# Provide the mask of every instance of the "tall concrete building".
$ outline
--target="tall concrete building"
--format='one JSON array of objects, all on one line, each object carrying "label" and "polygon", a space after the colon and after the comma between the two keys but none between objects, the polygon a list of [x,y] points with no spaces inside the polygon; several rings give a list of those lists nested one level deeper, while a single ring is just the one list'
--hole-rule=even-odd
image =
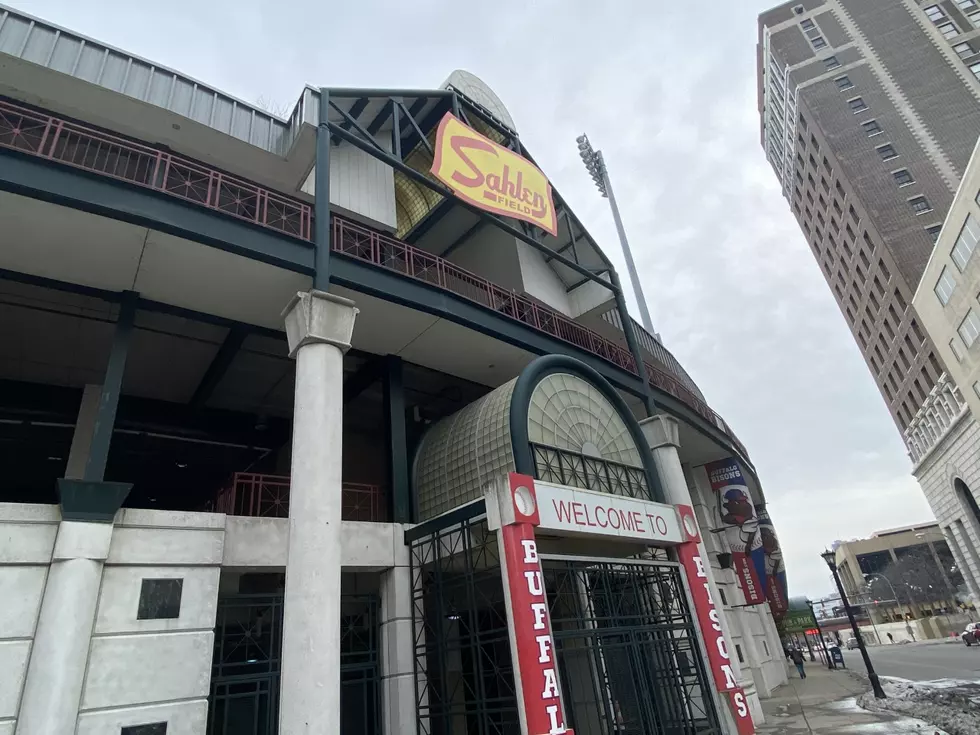
[{"label": "tall concrete building", "polygon": [[[759,17],[758,75],[761,142],[800,226],[909,449],[914,471],[962,567],[970,561],[956,547],[980,547],[980,524],[969,537],[951,538],[957,518],[969,513],[969,503],[957,498],[946,469],[954,458],[980,452],[980,439],[962,397],[911,304],[975,145],[980,125],[980,3],[975,0],[901,0],[889,3],[872,0],[806,0],[781,4]],[[975,594],[980,566],[967,575]]]}]

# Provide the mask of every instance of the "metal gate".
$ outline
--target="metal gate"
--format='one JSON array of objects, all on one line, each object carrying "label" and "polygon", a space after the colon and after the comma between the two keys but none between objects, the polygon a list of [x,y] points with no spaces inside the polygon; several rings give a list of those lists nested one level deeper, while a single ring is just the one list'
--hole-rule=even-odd
[{"label": "metal gate", "polygon": [[542,562],[548,593],[553,632],[568,722],[577,735],[696,735],[720,733],[713,697],[703,662],[680,567],[668,561],[607,560],[543,556]]},{"label": "metal gate", "polygon": [[[679,565],[668,561],[592,559],[543,555],[542,560],[567,719],[577,735],[720,735],[721,731]],[[414,618],[419,732],[423,735],[520,735],[502,579],[495,533],[488,530],[482,504],[474,504],[438,521],[418,527],[410,538],[414,591]]]},{"label": "metal gate", "polygon": [[[278,731],[279,677],[281,666],[282,612],[283,594],[225,596],[218,600],[207,735],[276,735]],[[342,613],[340,636],[341,702],[341,728],[343,732],[370,735],[381,735],[379,644],[378,640],[380,601],[378,595],[358,595],[344,594],[341,599]]]}]

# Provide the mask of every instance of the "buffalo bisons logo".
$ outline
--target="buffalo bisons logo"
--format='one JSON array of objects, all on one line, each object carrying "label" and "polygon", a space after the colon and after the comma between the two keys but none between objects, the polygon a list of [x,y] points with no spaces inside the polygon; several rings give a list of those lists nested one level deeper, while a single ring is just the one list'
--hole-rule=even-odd
[{"label": "buffalo bisons logo", "polygon": [[543,173],[531,162],[514,152],[494,142],[465,125],[450,113],[446,113],[439,125],[431,173],[448,186],[462,199],[486,211],[520,219],[538,226],[553,235],[557,236],[557,220],[550,183]]}]

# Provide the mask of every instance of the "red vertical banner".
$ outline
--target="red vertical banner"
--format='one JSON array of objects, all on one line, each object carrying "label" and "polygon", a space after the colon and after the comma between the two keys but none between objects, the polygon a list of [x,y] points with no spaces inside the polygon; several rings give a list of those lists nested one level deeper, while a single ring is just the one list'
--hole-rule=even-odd
[{"label": "red vertical banner", "polygon": [[739,687],[731,661],[731,656],[720,620],[720,614],[712,598],[706,566],[708,562],[702,553],[701,538],[693,508],[689,506],[677,506],[683,530],[687,538],[685,542],[676,547],[679,560],[685,570],[695,613],[705,646],[709,665],[716,690],[726,695],[738,727],[738,735],[754,735],[755,730],[744,691]]},{"label": "red vertical banner", "polygon": [[511,623],[511,649],[514,654],[514,669],[527,735],[574,735],[566,726],[547,599],[534,530],[539,521],[532,478],[514,474],[510,478],[510,507],[502,508],[500,534],[502,559]]},{"label": "red vertical banner", "polygon": [[743,689],[739,687],[729,692],[732,709],[736,723],[738,735],[755,735],[754,723],[752,719],[748,704],[747,698]]}]

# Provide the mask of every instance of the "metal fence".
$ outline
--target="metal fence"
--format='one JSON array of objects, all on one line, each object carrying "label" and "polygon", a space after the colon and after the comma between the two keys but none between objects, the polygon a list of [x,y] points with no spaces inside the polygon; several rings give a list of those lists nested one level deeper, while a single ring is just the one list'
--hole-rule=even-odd
[{"label": "metal fence", "polygon": [[[290,477],[286,476],[252,473],[235,473],[226,487],[219,491],[214,502],[214,511],[237,516],[288,518]],[[388,516],[386,495],[379,485],[343,482],[341,494],[342,502],[342,519],[348,521],[386,522]]]},{"label": "metal fence", "polygon": [[[275,735],[278,731],[278,715],[281,657],[283,595],[279,594],[241,595],[219,598],[216,619],[207,735]],[[379,630],[380,598],[376,595],[343,594],[341,600],[342,612],[340,632],[341,724],[343,732],[382,735],[380,692],[381,687]]]},{"label": "metal fence", "polygon": [[530,443],[536,471],[535,478],[543,481],[624,496],[650,499],[650,493],[643,469],[541,444]]},{"label": "metal fence", "polygon": [[679,566],[670,563],[542,557],[559,670],[565,697],[567,722],[578,735],[707,735],[721,732]]}]

